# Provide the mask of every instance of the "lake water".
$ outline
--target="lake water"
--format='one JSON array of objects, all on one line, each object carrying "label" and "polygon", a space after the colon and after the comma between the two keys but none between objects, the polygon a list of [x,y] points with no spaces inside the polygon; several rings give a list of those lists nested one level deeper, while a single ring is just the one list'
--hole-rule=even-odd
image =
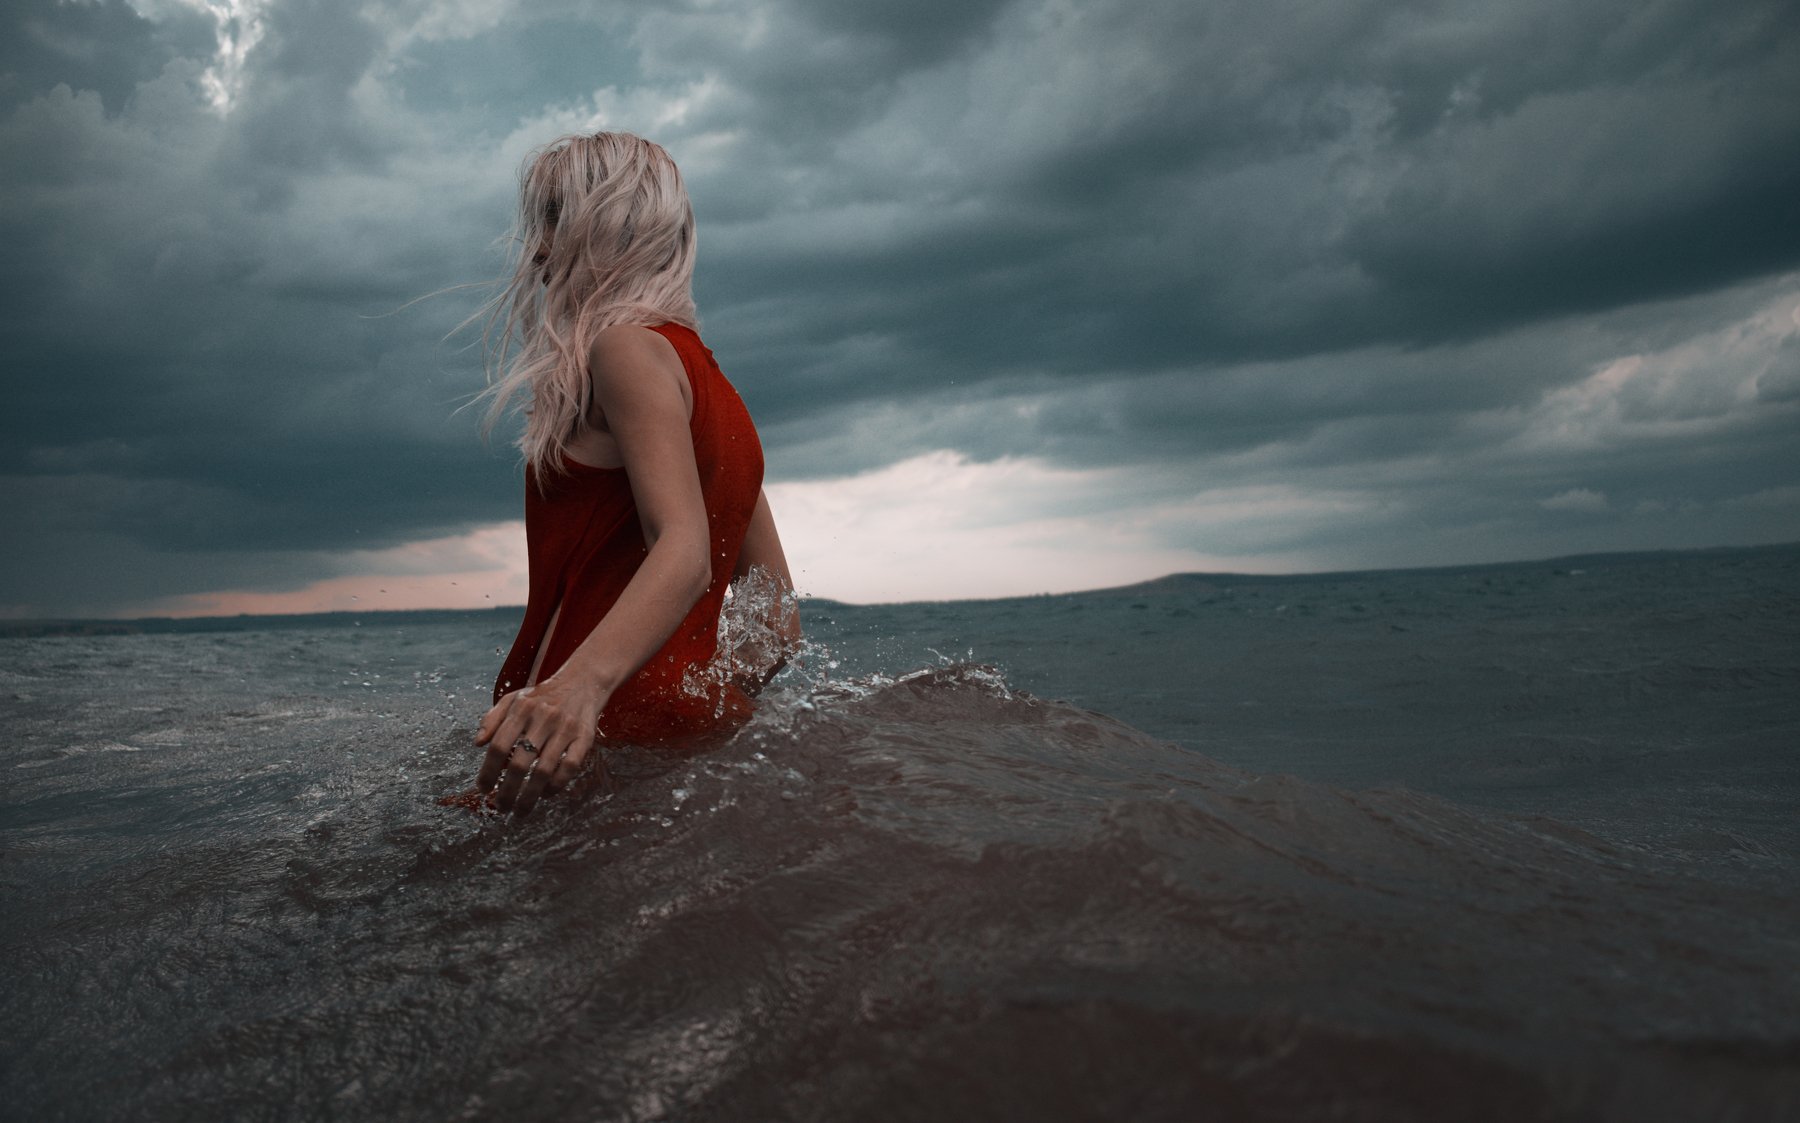
[{"label": "lake water", "polygon": [[142,624],[126,635],[16,626],[0,642],[4,995],[0,1000],[6,1119],[678,1120],[1800,1119],[1800,546],[1296,578],[1189,577],[1122,591],[969,603],[803,609],[812,646],[735,738],[683,757],[620,748],[607,787],[550,801],[518,824],[437,805],[467,785],[480,758],[468,743],[517,611]]}]

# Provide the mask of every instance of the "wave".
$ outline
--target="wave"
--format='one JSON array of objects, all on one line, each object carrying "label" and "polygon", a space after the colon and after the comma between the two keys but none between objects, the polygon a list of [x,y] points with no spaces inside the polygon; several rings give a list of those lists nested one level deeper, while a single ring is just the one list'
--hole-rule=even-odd
[{"label": "wave", "polygon": [[[191,813],[123,856],[92,860],[9,933],[8,946],[39,967],[38,981],[5,1000],[19,1110],[72,1117],[113,1114],[371,1118],[844,1119],[1312,1119],[1779,1117],[1800,1105],[1796,906],[1550,820],[1485,814],[1407,789],[1359,791],[1239,770],[1087,710],[1018,692],[994,668],[956,662],[903,675],[832,679],[825,661],[780,681],[754,720],[729,741],[685,758],[629,747],[612,754],[608,788],[549,802],[520,824],[438,809],[473,767],[465,729],[420,743],[421,714],[396,706],[348,735],[339,709],[284,702],[287,771],[267,772],[268,722],[231,723],[202,771],[169,769],[141,799],[186,800]],[[18,847],[98,847],[64,820],[57,836],[20,836]],[[68,1076],[96,1039],[109,1042],[108,1065],[84,1083]]]}]

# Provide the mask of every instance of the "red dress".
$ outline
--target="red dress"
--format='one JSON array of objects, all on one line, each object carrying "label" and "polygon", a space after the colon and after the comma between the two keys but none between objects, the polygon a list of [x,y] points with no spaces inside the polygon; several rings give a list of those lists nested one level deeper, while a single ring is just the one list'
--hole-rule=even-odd
[{"label": "red dress", "polygon": [[[722,602],[760,492],[763,469],[762,448],[748,411],[698,336],[690,328],[665,323],[651,328],[673,343],[692,389],[690,431],[711,533],[712,581],[663,646],[612,694],[599,719],[599,733],[605,740],[656,743],[729,729],[749,717],[751,700],[713,664]],[[535,473],[527,469],[525,503],[529,564],[529,600],[521,630],[496,679],[495,699],[524,686],[553,614],[562,607],[538,672],[540,682],[556,672],[617,601],[647,554],[636,504],[624,468],[598,468],[565,459],[565,471],[540,484]]]}]

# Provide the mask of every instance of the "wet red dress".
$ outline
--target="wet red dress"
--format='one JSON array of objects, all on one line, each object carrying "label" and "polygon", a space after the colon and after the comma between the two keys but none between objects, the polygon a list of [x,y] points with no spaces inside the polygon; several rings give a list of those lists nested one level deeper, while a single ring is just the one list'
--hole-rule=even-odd
[{"label": "wet red dress", "polygon": [[[749,717],[751,700],[714,667],[720,611],[761,487],[763,459],[760,441],[744,404],[695,332],[677,324],[653,327],[675,346],[692,389],[690,431],[711,531],[712,581],[664,645],[613,693],[599,719],[600,735],[607,740],[659,743],[730,729]],[[540,681],[553,675],[617,601],[647,554],[638,512],[624,468],[599,468],[565,460],[565,469],[540,487],[536,474],[527,469],[525,508],[529,563],[529,596],[524,622],[495,682],[495,699],[526,685],[539,646],[559,603],[561,612],[538,672]]]}]

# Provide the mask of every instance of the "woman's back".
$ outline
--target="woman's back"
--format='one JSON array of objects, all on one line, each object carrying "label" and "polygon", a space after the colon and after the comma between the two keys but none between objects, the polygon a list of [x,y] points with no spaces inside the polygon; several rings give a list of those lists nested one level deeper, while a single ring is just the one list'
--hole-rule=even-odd
[{"label": "woman's back", "polygon": [[[674,346],[693,393],[689,424],[711,538],[712,582],[661,648],[611,698],[598,723],[603,737],[643,742],[693,735],[740,722],[749,712],[748,699],[721,674],[708,673],[716,652],[718,618],[762,484],[762,448],[746,407],[696,333],[684,326],[665,324],[651,328]],[[496,680],[495,698],[532,682],[553,675],[622,594],[647,552],[635,502],[625,468],[594,467],[565,457],[562,472],[543,475],[528,469],[525,500],[531,582],[526,617]]]}]

